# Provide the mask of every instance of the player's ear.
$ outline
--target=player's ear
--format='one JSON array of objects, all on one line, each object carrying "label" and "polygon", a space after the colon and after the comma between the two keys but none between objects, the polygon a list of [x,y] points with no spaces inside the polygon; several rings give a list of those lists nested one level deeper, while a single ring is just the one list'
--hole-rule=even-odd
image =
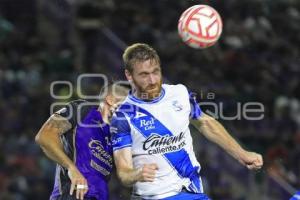
[{"label": "player's ear", "polygon": [[131,82],[132,80],[132,76],[130,71],[126,69],[125,70],[125,75],[128,81]]}]

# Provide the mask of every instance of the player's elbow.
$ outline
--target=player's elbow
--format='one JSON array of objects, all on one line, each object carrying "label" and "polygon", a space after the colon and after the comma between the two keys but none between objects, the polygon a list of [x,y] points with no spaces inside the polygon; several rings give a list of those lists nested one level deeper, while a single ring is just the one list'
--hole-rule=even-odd
[{"label": "player's elbow", "polygon": [[46,139],[43,133],[41,131],[39,132],[38,133],[35,137],[35,141],[38,145],[43,146],[45,145],[46,141]]},{"label": "player's elbow", "polygon": [[35,137],[35,142],[38,144],[40,144],[41,141],[40,136],[38,133]]},{"label": "player's elbow", "polygon": [[35,137],[35,142],[42,147],[46,145],[47,145],[47,144],[51,139],[50,135],[54,135],[54,133],[52,133],[50,129],[46,126],[45,126],[43,127],[42,127],[40,131],[39,131]]},{"label": "player's elbow", "polygon": [[52,127],[47,121],[41,128],[35,137],[35,142],[41,146],[43,146],[47,145],[50,141],[54,140],[58,140],[59,136],[59,133],[57,129]]}]

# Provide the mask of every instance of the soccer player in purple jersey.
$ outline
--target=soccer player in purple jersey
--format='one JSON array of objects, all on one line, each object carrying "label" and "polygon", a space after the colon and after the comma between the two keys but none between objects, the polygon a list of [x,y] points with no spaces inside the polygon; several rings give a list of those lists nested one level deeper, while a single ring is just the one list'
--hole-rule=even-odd
[{"label": "soccer player in purple jersey", "polygon": [[50,200],[73,200],[77,199],[86,200],[108,200],[109,196],[108,191],[108,182],[113,165],[112,153],[112,149],[110,141],[109,123],[108,122],[115,105],[122,100],[127,94],[128,90],[124,87],[115,84],[107,87],[105,98],[99,105],[95,106],[88,102],[83,100],[78,100],[70,102],[63,108],[51,116],[43,125],[36,136],[36,141],[41,147],[44,152],[49,158],[57,163],[54,187],[51,195]]}]

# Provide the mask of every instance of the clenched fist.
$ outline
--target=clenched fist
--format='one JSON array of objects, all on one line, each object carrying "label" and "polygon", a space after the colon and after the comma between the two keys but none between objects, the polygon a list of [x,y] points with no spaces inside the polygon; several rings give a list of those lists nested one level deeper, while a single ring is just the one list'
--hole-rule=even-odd
[{"label": "clenched fist", "polygon": [[249,169],[260,169],[263,165],[263,159],[261,155],[257,153],[253,152],[250,152],[246,151],[240,159],[239,161]]},{"label": "clenched fist", "polygon": [[156,172],[158,168],[157,164],[153,163],[151,164],[144,164],[143,167],[140,168],[138,172],[138,181],[145,182],[153,182],[155,178]]}]

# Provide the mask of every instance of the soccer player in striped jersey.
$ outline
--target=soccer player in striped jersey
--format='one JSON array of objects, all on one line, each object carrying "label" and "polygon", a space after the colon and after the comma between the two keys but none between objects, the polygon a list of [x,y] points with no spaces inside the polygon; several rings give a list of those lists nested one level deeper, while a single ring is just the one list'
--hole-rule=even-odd
[{"label": "soccer player in striped jersey", "polygon": [[165,200],[174,199],[182,200],[195,199],[209,199],[204,192],[200,174],[201,167],[195,156],[192,144],[192,139],[189,128],[189,123],[192,122],[199,131],[207,138],[221,147],[228,153],[249,169],[260,169],[263,164],[262,156],[254,152],[245,151],[229,134],[219,122],[202,112],[196,101],[185,86],[181,84],[175,85],[162,84],[162,76],[159,56],[153,48],[146,44],[137,43],[127,48],[123,55],[126,77],[133,87],[129,94],[125,100],[114,114],[111,124],[111,130],[115,163],[118,175],[123,184],[130,186],[133,185],[132,199],[161,199]]},{"label": "soccer player in striped jersey", "polygon": [[123,100],[129,90],[119,85],[114,84],[104,89],[105,93],[102,93],[105,98],[100,104],[97,104],[81,100],[72,101],[63,108],[51,116],[44,124],[36,136],[36,141],[41,147],[44,152],[49,158],[57,163],[54,187],[51,195],[50,200],[73,200],[77,199],[86,200],[109,200],[108,181],[113,167],[112,148],[110,140],[109,122],[109,118],[111,118],[114,105]]}]

